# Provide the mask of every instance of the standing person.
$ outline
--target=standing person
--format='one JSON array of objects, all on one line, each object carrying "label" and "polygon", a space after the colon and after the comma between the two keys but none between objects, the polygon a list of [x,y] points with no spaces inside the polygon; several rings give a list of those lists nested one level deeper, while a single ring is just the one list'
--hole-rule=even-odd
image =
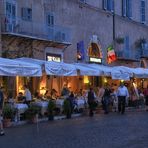
[{"label": "standing person", "polygon": [[118,102],[118,109],[119,113],[124,114],[125,110],[126,97],[127,99],[129,97],[129,93],[127,87],[123,85],[125,84],[122,82],[121,81],[120,85],[117,90]]},{"label": "standing person", "polygon": [[101,88],[100,86],[98,93],[98,97],[103,106],[103,110],[104,108],[103,99],[105,90],[103,86]]},{"label": "standing person", "polygon": [[26,104],[29,105],[32,99],[31,93],[30,90],[29,90],[27,85],[24,85],[25,90],[24,95],[26,99]]},{"label": "standing person", "polygon": [[109,112],[109,107],[111,94],[111,89],[110,89],[108,84],[106,84],[104,94],[103,98],[104,97],[103,101],[104,105],[104,108],[105,112],[103,113],[108,114]]},{"label": "standing person", "polygon": [[0,91],[0,128],[1,132],[0,130],[0,136],[4,135],[5,133],[4,134],[3,124],[2,119],[3,121],[2,113],[4,101],[3,90],[2,91],[3,88],[1,86]]},{"label": "standing person", "polygon": [[91,118],[94,114],[93,109],[94,111],[95,99],[96,97],[94,92],[92,88],[90,88],[87,95],[88,99],[89,109],[89,115]]},{"label": "standing person", "polygon": [[65,98],[64,99],[68,98],[70,94],[70,91],[68,87],[67,88],[67,84],[65,84],[64,83],[63,88],[61,92],[61,96]]},{"label": "standing person", "polygon": [[148,111],[148,85],[147,88],[145,88],[143,93],[145,97],[145,99],[146,111]]}]

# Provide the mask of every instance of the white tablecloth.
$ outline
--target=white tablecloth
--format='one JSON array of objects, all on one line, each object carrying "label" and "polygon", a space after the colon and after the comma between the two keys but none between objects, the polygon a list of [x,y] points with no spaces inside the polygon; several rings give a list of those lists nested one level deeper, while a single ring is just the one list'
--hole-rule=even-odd
[{"label": "white tablecloth", "polygon": [[85,108],[85,100],[83,99],[77,99],[76,102],[78,106],[78,109],[83,108]]},{"label": "white tablecloth", "polygon": [[18,104],[14,104],[14,108],[17,109],[16,117],[17,121],[20,121],[20,118],[21,114],[26,113],[24,112],[28,109],[28,105],[26,104],[20,103],[16,103]]},{"label": "white tablecloth", "polygon": [[20,114],[25,112],[28,108],[28,105],[27,104],[17,103],[18,104],[14,104],[14,108],[16,108]]},{"label": "white tablecloth", "polygon": [[65,99],[58,99],[57,98],[56,103],[57,108],[59,106],[63,106],[64,100]]},{"label": "white tablecloth", "polygon": [[48,105],[48,101],[35,101],[37,102],[33,102],[33,106],[34,105],[41,107],[46,107],[47,109]]}]

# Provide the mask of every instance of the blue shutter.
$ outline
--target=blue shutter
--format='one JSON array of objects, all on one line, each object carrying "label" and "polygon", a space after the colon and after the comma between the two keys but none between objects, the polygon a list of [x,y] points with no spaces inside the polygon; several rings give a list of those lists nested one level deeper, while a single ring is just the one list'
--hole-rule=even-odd
[{"label": "blue shutter", "polygon": [[129,16],[131,19],[132,15],[132,0],[129,0]]},{"label": "blue shutter", "polygon": [[130,18],[132,17],[132,0],[126,0],[126,16]]},{"label": "blue shutter", "polygon": [[107,10],[111,11],[111,0],[107,0]]},{"label": "blue shutter", "polygon": [[126,58],[129,58],[130,54],[129,47],[129,36],[126,36],[125,39],[125,45],[124,50],[125,54],[124,54]]},{"label": "blue shutter", "polygon": [[113,12],[114,8],[114,0],[107,0],[107,10],[108,10]]},{"label": "blue shutter", "polygon": [[27,9],[23,8],[21,10],[22,15],[22,19],[26,19],[26,10]]},{"label": "blue shutter", "polygon": [[6,15],[9,15],[7,16],[11,15],[11,10],[12,12],[11,8],[11,4],[8,2],[6,2]]},{"label": "blue shutter", "polygon": [[52,13],[48,13],[47,16],[47,23],[49,26],[53,26],[54,24],[54,14]]},{"label": "blue shutter", "polygon": [[122,16],[126,16],[126,0],[122,0]]},{"label": "blue shutter", "polygon": [[145,21],[145,1],[143,0],[141,2],[141,22],[144,23]]},{"label": "blue shutter", "polygon": [[129,50],[129,36],[126,36],[125,39],[125,49],[128,50]]},{"label": "blue shutter", "polygon": [[111,5],[112,3],[111,10],[113,13],[114,11],[114,0],[112,0]]},{"label": "blue shutter", "polygon": [[15,18],[16,16],[16,6],[14,5],[12,5],[12,17]]},{"label": "blue shutter", "polygon": [[107,0],[103,0],[103,9],[106,10],[107,8]]}]

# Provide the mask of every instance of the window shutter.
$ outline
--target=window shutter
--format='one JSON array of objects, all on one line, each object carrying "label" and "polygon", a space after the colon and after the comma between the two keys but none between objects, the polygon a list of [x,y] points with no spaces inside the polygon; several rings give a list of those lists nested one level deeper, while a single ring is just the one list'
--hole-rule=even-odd
[{"label": "window shutter", "polygon": [[127,17],[131,18],[132,16],[132,0],[127,0]]},{"label": "window shutter", "polygon": [[54,17],[55,16],[51,15],[51,25],[54,25]]},{"label": "window shutter", "polygon": [[12,5],[12,17],[15,18],[16,16],[16,9],[15,5]]},{"label": "window shutter", "polygon": [[7,2],[6,3],[6,15],[10,15],[11,13],[11,4]]},{"label": "window shutter", "polygon": [[47,16],[47,25],[52,26],[54,25],[54,17],[53,13],[48,13]]},{"label": "window shutter", "polygon": [[28,8],[26,9],[27,13],[27,20],[32,20],[32,9]]},{"label": "window shutter", "polygon": [[103,9],[106,10],[107,10],[107,0],[103,0]]},{"label": "window shutter", "polygon": [[128,51],[129,49],[129,36],[126,36],[125,39],[125,50]]},{"label": "window shutter", "polygon": [[122,0],[122,16],[124,16],[125,18],[126,14],[126,0]]},{"label": "window shutter", "polygon": [[114,12],[114,0],[111,0],[111,11]]},{"label": "window shutter", "polygon": [[21,10],[23,20],[24,18],[25,20],[26,13],[25,8],[22,8]]},{"label": "window shutter", "polygon": [[141,10],[140,8],[141,12],[141,22],[144,23],[145,23],[145,1],[143,0],[141,2]]}]

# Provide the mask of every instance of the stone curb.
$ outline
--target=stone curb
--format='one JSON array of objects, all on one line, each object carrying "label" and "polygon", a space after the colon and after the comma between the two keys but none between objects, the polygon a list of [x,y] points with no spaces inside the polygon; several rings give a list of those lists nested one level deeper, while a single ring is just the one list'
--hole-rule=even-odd
[{"label": "stone curb", "polygon": [[[17,122],[12,122],[11,128],[12,127],[23,125],[28,124],[28,121],[21,121]],[[55,116],[53,121],[60,120],[62,120],[66,119],[66,116],[62,115],[64,116]],[[48,121],[48,119],[46,116],[45,118],[39,119],[38,118],[38,122],[44,122]],[[80,113],[78,114],[72,114],[72,118],[76,118],[82,116],[82,114]]]}]

